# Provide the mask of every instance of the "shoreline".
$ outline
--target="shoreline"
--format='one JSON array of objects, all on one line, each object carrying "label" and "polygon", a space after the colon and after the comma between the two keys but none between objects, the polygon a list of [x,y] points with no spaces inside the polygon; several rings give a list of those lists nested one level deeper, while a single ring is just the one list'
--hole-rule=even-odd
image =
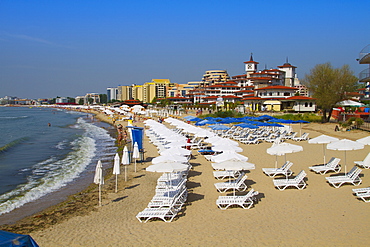
[{"label": "shoreline", "polygon": [[[219,210],[214,202],[220,194],[214,188],[213,183],[220,182],[212,178],[211,164],[194,150],[191,162],[193,168],[189,173],[188,184],[188,200],[182,212],[170,223],[159,221],[140,223],[134,216],[145,208],[153,194],[157,178],[161,174],[147,172],[143,169],[151,163],[140,164],[137,174],[130,170],[127,183],[120,174],[118,193],[114,193],[114,175],[108,179],[103,187],[103,206],[98,208],[97,185],[91,184],[91,191],[86,191],[87,196],[94,202],[89,207],[82,204],[71,205],[66,217],[59,222],[53,222],[28,231],[40,246],[117,246],[117,242],[129,246],[159,245],[163,246],[184,245],[205,246],[247,244],[254,246],[312,246],[316,245],[327,246],[365,246],[369,240],[367,223],[370,218],[368,204],[358,200],[351,194],[352,188],[365,187],[369,186],[370,170],[363,169],[363,183],[359,186],[343,186],[337,190],[325,183],[325,177],[334,174],[320,175],[310,172],[307,166],[322,163],[322,145],[310,144],[306,142],[292,142],[304,146],[304,152],[288,154],[287,158],[294,163],[293,170],[295,175],[303,168],[307,174],[307,187],[301,191],[294,189],[279,191],[273,187],[271,179],[262,173],[261,167],[272,167],[275,161],[275,156],[266,154],[266,148],[270,147],[271,143],[263,143],[256,145],[239,144],[244,150],[241,154],[248,156],[250,162],[256,164],[256,169],[248,172],[247,186],[260,192],[260,199],[252,209],[231,208],[227,210]],[[302,125],[302,132],[309,132],[311,138],[323,134],[355,140],[368,135],[365,131],[356,130],[345,132],[334,132],[334,123],[323,124],[311,123]],[[365,146],[364,150],[347,152],[347,168],[353,166],[352,160],[362,160],[370,150],[370,146]],[[156,148],[144,137],[146,159],[158,156]],[[327,157],[334,156],[343,159],[343,152],[328,150]],[[34,221],[34,226],[53,217],[48,213],[39,217],[39,221]],[[59,209],[49,209],[55,214],[60,214]],[[278,157],[279,164],[283,162],[284,157]],[[294,131],[299,131],[299,126],[294,125]],[[70,215],[70,211],[82,212]],[[86,195],[77,195],[77,200]]]},{"label": "shoreline", "polygon": [[[95,195],[95,184],[92,182],[94,174],[90,174],[87,170],[85,174],[81,174],[77,181],[70,182],[72,186],[68,185],[58,190],[35,201],[30,202],[6,214],[0,215],[0,229],[21,234],[28,234],[36,230],[45,228],[51,225],[57,224],[64,220],[77,215],[86,215],[89,211],[94,210],[94,201],[97,197]],[[113,127],[115,127],[110,120],[101,116],[99,112],[91,111],[83,111],[81,112],[92,114],[99,121],[109,124]],[[112,183],[112,167],[104,169],[105,179],[106,183]],[[116,139],[116,132],[112,130],[108,130],[109,134]],[[119,148],[116,143],[117,150]],[[81,209],[77,211],[73,209]]]}]

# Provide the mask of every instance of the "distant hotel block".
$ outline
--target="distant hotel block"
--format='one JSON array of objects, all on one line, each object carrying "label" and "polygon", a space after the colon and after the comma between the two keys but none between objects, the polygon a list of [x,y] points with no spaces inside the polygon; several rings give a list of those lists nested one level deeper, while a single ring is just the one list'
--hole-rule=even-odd
[{"label": "distant hotel block", "polygon": [[122,101],[127,100],[138,100],[147,103],[157,102],[162,99],[166,99],[170,101],[174,104],[196,104],[214,106],[221,97],[224,102],[234,103],[238,101],[243,103],[245,108],[251,110],[259,110],[263,109],[276,111],[285,110],[300,112],[310,111],[311,112],[316,110],[315,99],[309,97],[308,91],[306,87],[300,84],[296,72],[296,67],[290,64],[287,59],[285,63],[275,69],[270,69],[258,70],[258,62],[254,61],[251,54],[249,61],[244,62],[245,70],[245,74],[232,76],[231,80],[226,70],[211,70],[205,71],[201,81],[192,81],[185,84],[171,83],[169,79],[154,79],[141,85],[119,86],[116,88],[107,88],[108,100],[115,99]]},{"label": "distant hotel block", "polygon": [[368,45],[360,52],[359,57],[357,60],[359,61],[359,64],[367,64],[369,67],[366,69],[360,72],[359,77],[359,82],[365,83],[364,84],[365,88],[359,89],[359,92],[363,94],[361,95],[364,95],[364,98],[368,100],[370,97],[370,52],[370,45]]}]

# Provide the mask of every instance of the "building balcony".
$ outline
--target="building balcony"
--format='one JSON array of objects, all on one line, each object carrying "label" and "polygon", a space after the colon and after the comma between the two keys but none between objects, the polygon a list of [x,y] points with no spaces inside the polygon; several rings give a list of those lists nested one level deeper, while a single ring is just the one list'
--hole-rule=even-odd
[{"label": "building balcony", "polygon": [[360,72],[359,77],[359,82],[370,82],[370,68],[369,68],[367,69],[366,69]]},{"label": "building balcony", "polygon": [[367,46],[360,52],[358,62],[359,60],[359,64],[370,64],[370,45]]}]

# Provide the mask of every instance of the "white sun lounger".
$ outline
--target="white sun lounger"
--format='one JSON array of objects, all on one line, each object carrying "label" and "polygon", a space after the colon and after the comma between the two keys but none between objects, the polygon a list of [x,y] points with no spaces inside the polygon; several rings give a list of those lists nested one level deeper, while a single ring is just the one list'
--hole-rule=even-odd
[{"label": "white sun lounger", "polygon": [[277,175],[284,175],[288,176],[292,175],[292,171],[290,169],[293,164],[292,162],[288,161],[286,161],[282,167],[278,168],[262,168],[263,172],[270,177],[275,177]]},{"label": "white sun lounger", "polygon": [[278,188],[280,190],[284,190],[288,187],[292,187],[293,186],[300,190],[304,189],[306,186],[304,179],[306,175],[305,171],[303,169],[295,178],[291,179],[275,179],[273,180],[274,186]]},{"label": "white sun lounger", "polygon": [[309,133],[303,133],[302,136],[298,137],[296,137],[290,138],[294,141],[305,141],[309,139],[309,137],[308,139]]},{"label": "white sun lounger", "polygon": [[340,160],[341,159],[332,157],[330,161],[327,164],[315,166],[309,167],[313,172],[318,173],[323,175],[324,174],[327,172],[333,171],[337,173],[341,170],[341,168],[339,164]]},{"label": "white sun lounger", "polygon": [[368,153],[368,154],[363,161],[354,161],[355,164],[366,169],[370,169],[370,153]]},{"label": "white sun lounger", "polygon": [[355,166],[347,173],[347,174],[339,176],[326,177],[327,182],[332,185],[336,188],[338,188],[342,185],[346,183],[350,183],[356,186],[358,186],[362,181],[359,175],[360,174],[362,170]]},{"label": "white sun lounger", "polygon": [[161,219],[166,222],[171,222],[173,219],[177,214],[179,210],[180,209],[173,207],[162,208],[164,207],[160,208],[146,208],[142,211],[137,214],[136,217],[140,222],[144,222],[145,224],[148,220],[152,219],[157,218]]},{"label": "white sun lounger", "polygon": [[253,189],[251,189],[246,195],[242,196],[219,196],[219,197],[216,201],[217,206],[222,210],[226,210],[229,207],[235,205],[242,207],[244,209],[249,209],[253,205],[256,198],[254,197],[259,193]]},{"label": "white sun lounger", "polygon": [[370,187],[368,187],[364,188],[352,189],[353,193],[359,198],[361,199],[365,202],[370,202]]},{"label": "white sun lounger", "polygon": [[222,193],[227,191],[228,190],[234,189],[240,191],[244,191],[247,189],[247,185],[245,185],[245,180],[247,179],[247,175],[243,175],[245,174],[238,176],[238,179],[231,181],[216,183],[214,184],[217,190]]}]

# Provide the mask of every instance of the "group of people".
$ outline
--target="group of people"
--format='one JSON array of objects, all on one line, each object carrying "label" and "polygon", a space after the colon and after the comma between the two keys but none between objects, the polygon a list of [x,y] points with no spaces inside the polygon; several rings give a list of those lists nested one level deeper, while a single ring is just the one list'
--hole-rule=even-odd
[{"label": "group of people", "polygon": [[127,136],[128,138],[127,132],[124,128],[123,130],[123,126],[120,124],[118,124],[117,127],[118,135],[117,139],[118,143],[118,145],[121,145],[122,143],[123,140],[126,144],[127,140]]}]

